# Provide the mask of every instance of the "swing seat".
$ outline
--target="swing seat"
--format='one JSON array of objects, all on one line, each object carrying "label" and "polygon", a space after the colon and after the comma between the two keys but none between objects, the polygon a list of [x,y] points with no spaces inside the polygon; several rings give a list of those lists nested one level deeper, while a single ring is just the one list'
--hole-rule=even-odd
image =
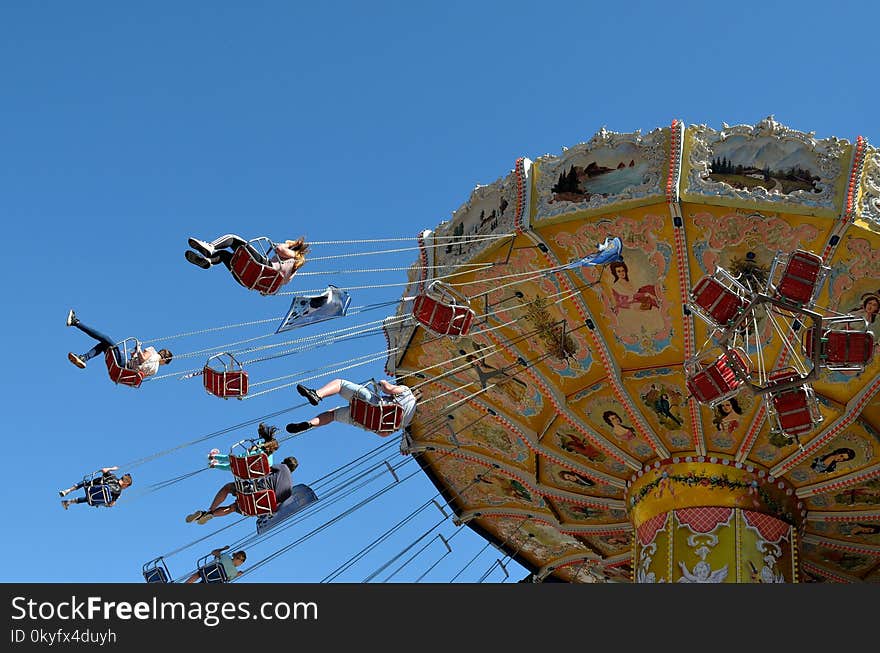
[{"label": "swing seat", "polygon": [[274,490],[267,488],[258,491],[246,493],[238,491],[236,495],[236,503],[242,515],[256,517],[263,515],[272,515],[277,509],[277,499]]},{"label": "swing seat", "polygon": [[[226,399],[230,397],[242,398],[248,394],[248,375],[232,354],[225,352],[210,357],[204,367],[202,373],[204,386],[207,392],[215,396]],[[223,371],[211,367],[211,362],[217,358],[223,365]],[[223,360],[223,357],[228,357],[230,361]]]},{"label": "swing seat", "polygon": [[691,370],[686,377],[686,386],[691,395],[695,397],[699,402],[711,405],[715,405],[728,399],[738,393],[743,383],[741,376],[750,370],[750,363],[744,352],[738,349],[731,349],[719,356],[715,361],[705,368]]},{"label": "swing seat", "polygon": [[716,328],[725,328],[739,315],[744,308],[746,303],[744,297],[746,289],[720,269],[715,275],[703,277],[692,289],[690,295],[690,307],[703,319]]},{"label": "swing seat", "polygon": [[251,480],[265,477],[272,472],[266,453],[261,453],[239,456],[232,454],[229,455],[229,461],[230,469],[236,478],[246,480]]},{"label": "swing seat", "polygon": [[350,419],[363,428],[384,437],[400,429],[403,418],[403,407],[395,402],[381,399],[376,405],[355,394],[350,403]]},{"label": "swing seat", "polygon": [[[257,260],[248,247],[241,246],[235,250],[230,263],[230,271],[237,282],[246,288],[257,291],[263,295],[271,295],[276,293],[283,283],[283,277],[280,271]],[[249,241],[252,245],[256,243],[272,243],[266,238],[262,237]]]},{"label": "swing seat", "polygon": [[147,583],[171,583],[171,577],[163,558],[160,557],[145,564],[142,569],[143,577]]},{"label": "swing seat", "polygon": [[[135,388],[139,387],[145,377],[143,373],[139,371],[129,369],[120,365],[116,359],[113,348],[109,348],[105,352],[104,356],[106,365],[110,379],[115,383],[124,385]],[[115,347],[119,350],[123,360],[128,360],[126,342],[134,339],[127,339]]]},{"label": "swing seat", "polygon": [[210,556],[213,560],[209,562],[203,562],[206,558],[201,559],[198,567],[198,571],[203,583],[228,583],[229,581],[225,568],[219,560]]},{"label": "swing seat", "polygon": [[112,496],[108,485],[104,484],[99,484],[97,485],[89,485],[85,486],[87,502],[92,506],[101,506],[111,502],[112,500]]},{"label": "swing seat", "polygon": [[260,535],[267,531],[298,512],[309,505],[317,501],[318,498],[314,491],[307,485],[303,484],[298,484],[293,486],[290,496],[281,503],[273,514],[259,516],[256,521],[256,533]]},{"label": "swing seat", "polygon": [[[785,268],[775,289],[774,297],[800,305],[812,303],[825,276],[830,269],[823,265],[823,259],[818,255],[802,250],[796,250],[788,256]],[[774,262],[774,268],[778,260],[778,257]]]},{"label": "swing seat", "polygon": [[866,330],[860,331],[856,330],[824,329],[818,339],[814,336],[816,329],[811,329],[805,332],[803,341],[804,351],[807,357],[813,359],[817,340],[820,365],[828,370],[861,370],[869,363],[872,357],[874,345],[874,337],[872,332]]},{"label": "swing seat", "polygon": [[[797,436],[812,431],[823,419],[819,410],[818,402],[810,385],[804,384],[779,391],[772,391],[768,394],[770,401],[770,413],[776,424],[774,430],[788,436]],[[770,384],[787,382],[799,378],[800,374],[793,368],[784,368],[771,374],[769,378]]]},{"label": "swing seat", "polygon": [[467,334],[471,327],[476,313],[470,308],[468,300],[454,291],[444,283],[434,281],[425,292],[417,296],[414,301],[412,314],[415,319],[427,329],[436,334],[455,338]]}]

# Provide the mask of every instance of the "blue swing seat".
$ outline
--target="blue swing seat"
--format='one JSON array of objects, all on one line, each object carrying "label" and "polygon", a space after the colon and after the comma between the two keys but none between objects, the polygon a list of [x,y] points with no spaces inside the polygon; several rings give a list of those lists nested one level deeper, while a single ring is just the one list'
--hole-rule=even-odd
[{"label": "blue swing seat", "polygon": [[142,571],[144,579],[148,583],[171,583],[171,578],[170,573],[162,557],[159,557],[143,565]]},{"label": "blue swing seat", "polygon": [[[228,583],[229,581],[225,568],[220,561],[212,556],[207,556],[200,560],[198,571],[203,583]],[[203,562],[209,558],[213,559],[209,562]]]}]

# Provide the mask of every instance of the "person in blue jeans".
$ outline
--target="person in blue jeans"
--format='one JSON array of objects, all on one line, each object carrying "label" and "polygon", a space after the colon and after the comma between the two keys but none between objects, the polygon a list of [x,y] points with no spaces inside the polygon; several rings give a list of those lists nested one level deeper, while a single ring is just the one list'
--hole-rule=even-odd
[{"label": "person in blue jeans", "polygon": [[73,326],[97,341],[97,344],[84,354],[68,353],[68,358],[72,364],[81,369],[85,368],[88,360],[105,352],[111,350],[118,365],[142,373],[144,377],[155,375],[160,365],[167,365],[173,358],[173,353],[166,349],[157,350],[151,346],[142,350],[139,341],[135,350],[128,361],[124,361],[122,353],[114,340],[105,334],[83,323],[76,315],[72,308],[67,315],[66,326]]}]

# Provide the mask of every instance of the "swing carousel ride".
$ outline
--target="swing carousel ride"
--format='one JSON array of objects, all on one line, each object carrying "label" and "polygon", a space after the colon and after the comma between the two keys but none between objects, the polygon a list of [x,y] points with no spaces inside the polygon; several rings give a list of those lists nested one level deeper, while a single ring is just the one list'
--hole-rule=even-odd
[{"label": "swing carousel ride", "polygon": [[[146,378],[123,364],[141,343],[130,337],[104,355],[109,375],[115,384],[137,388],[162,378],[199,378],[208,395],[242,402],[305,383],[325,383],[361,366],[385,366],[385,373],[419,395],[414,417],[407,425],[400,405],[379,392],[375,379],[356,379],[374,390],[370,399],[354,396],[349,407],[353,424],[381,436],[376,450],[282,496],[274,494],[267,454],[240,429],[305,406],[288,407],[131,462],[126,469],[225,434],[236,433],[227,458],[242,520],[257,520],[233,548],[263,543],[344,497],[368,478],[392,479],[365,504],[415,474],[426,474],[438,493],[393,528],[433,505],[461,531],[471,529],[527,569],[534,582],[880,582],[880,365],[880,152],[859,136],[854,143],[792,130],[769,117],[752,126],[671,125],[646,134],[603,131],[556,156],[518,159],[509,175],[475,190],[450,219],[409,239],[413,246],[353,255],[419,252],[414,263],[359,272],[403,272],[403,283],[375,283],[286,292],[279,272],[266,263],[274,244],[263,236],[236,250],[228,267],[236,283],[263,296],[290,296],[290,307],[275,332],[174,354],[178,367],[195,358],[199,366]],[[385,336],[381,349],[308,370],[290,371],[290,356],[358,338]],[[166,559],[205,539],[200,538],[143,565],[147,582],[175,582]],[[351,513],[350,508],[249,566],[244,576]],[[351,307],[350,290],[395,288],[392,300]],[[209,555],[197,565],[204,582],[228,582],[223,566]],[[335,319],[382,309],[381,318],[337,328]],[[324,578],[331,582],[386,538],[388,532]],[[260,325],[273,319],[170,335],[165,340]],[[324,332],[281,341],[273,336],[317,323]],[[186,480],[200,470],[149,486],[149,493]],[[280,359],[284,372],[273,378],[258,365]],[[88,503],[108,504],[107,490],[93,489]],[[368,583],[400,559],[401,553],[364,579]],[[328,272],[309,270],[296,273],[299,280]],[[356,241],[311,241],[311,247]],[[345,256],[309,257],[310,264]],[[397,471],[415,460],[412,475]]]},{"label": "swing carousel ride", "polygon": [[860,137],[854,142],[791,130],[769,117],[752,126],[685,126],[679,121],[646,134],[602,131],[557,156],[518,159],[509,175],[476,190],[449,220],[421,233],[419,258],[411,267],[403,299],[384,329],[390,346],[385,371],[422,392],[418,411],[401,442],[453,508],[457,518],[533,572],[530,579],[576,582],[880,582],[880,358],[877,354],[880,304],[880,152]]}]

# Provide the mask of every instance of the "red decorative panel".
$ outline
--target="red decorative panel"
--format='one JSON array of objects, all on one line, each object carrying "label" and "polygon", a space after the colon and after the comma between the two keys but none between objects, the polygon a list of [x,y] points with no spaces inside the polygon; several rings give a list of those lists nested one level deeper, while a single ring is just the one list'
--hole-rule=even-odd
[{"label": "red decorative panel", "polygon": [[666,526],[668,515],[666,512],[650,519],[638,527],[637,533],[640,543],[644,546],[654,541],[656,534]]},{"label": "red decorative panel", "polygon": [[720,524],[729,522],[733,512],[733,508],[719,507],[696,507],[692,508],[685,508],[675,511],[676,516],[681,524],[686,525],[695,532],[702,533],[710,533]]},{"label": "red decorative panel", "polygon": [[787,523],[769,515],[751,511],[743,510],[742,513],[745,520],[748,525],[756,529],[763,539],[772,543],[777,543],[785,537],[789,533],[790,525]]}]

